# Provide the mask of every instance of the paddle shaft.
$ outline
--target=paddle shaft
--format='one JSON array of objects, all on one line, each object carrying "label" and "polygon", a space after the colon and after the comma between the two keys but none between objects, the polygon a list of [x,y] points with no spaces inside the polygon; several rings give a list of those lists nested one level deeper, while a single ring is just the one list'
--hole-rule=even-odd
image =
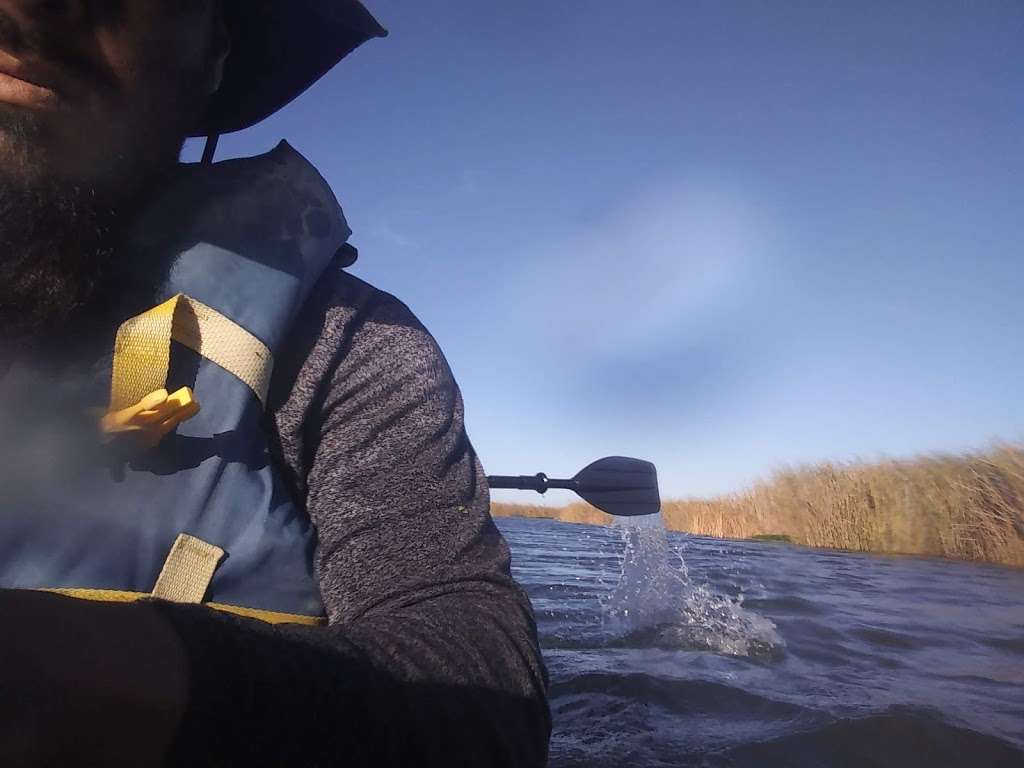
[{"label": "paddle shaft", "polygon": [[576,479],[549,479],[543,472],[530,476],[504,476],[500,475],[488,476],[488,482],[491,489],[506,489],[533,490],[543,494],[549,489],[557,489],[578,490],[579,484]]}]

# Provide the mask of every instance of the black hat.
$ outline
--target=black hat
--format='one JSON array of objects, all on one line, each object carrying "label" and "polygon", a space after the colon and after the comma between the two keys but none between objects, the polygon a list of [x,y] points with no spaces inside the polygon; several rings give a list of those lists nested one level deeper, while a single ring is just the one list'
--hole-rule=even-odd
[{"label": "black hat", "polygon": [[191,135],[204,136],[233,132],[254,125],[275,112],[301,94],[350,52],[370,38],[386,36],[387,32],[358,0],[224,0],[224,9],[231,38],[231,51],[226,62],[221,87],[211,98],[208,108]]}]

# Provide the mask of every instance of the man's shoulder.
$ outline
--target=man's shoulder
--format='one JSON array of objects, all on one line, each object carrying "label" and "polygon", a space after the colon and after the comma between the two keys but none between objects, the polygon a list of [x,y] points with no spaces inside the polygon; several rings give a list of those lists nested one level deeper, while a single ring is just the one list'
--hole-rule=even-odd
[{"label": "man's shoulder", "polygon": [[362,379],[372,374],[391,379],[418,371],[450,376],[444,357],[433,338],[410,308],[396,297],[333,265],[321,277],[302,308],[278,354],[271,391],[271,402],[281,405],[312,394],[311,390],[330,386],[342,377]]},{"label": "man's shoulder", "polygon": [[269,397],[273,441],[295,491],[303,497],[311,453],[323,438],[320,428],[328,412],[337,407],[351,407],[358,402],[362,420],[384,423],[390,418],[388,408],[401,409],[393,402],[415,399],[427,391],[441,394],[440,400],[449,404],[457,399],[457,386],[437,344],[406,304],[392,295],[334,266],[324,273],[306,301],[276,359]]},{"label": "man's shoulder", "polygon": [[380,325],[384,331],[387,326],[411,328],[420,333],[425,333],[424,327],[409,307],[395,296],[337,267],[330,267],[323,274],[305,304],[293,332],[314,331],[318,334],[352,332],[353,326]]}]

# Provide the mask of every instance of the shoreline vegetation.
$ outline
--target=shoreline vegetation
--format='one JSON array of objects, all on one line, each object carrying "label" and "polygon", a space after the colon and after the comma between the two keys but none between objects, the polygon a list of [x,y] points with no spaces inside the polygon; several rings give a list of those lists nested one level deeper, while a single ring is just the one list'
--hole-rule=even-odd
[{"label": "shoreline vegetation", "polygon": [[[745,491],[712,499],[664,500],[661,513],[669,530],[723,538],[781,541],[800,545],[865,552],[923,555],[1024,567],[1024,444],[998,444],[984,452],[961,455],[939,455],[864,463],[827,463],[778,471],[769,479]],[[612,517],[583,502],[560,507],[496,503],[491,504],[494,517],[539,517],[574,523],[609,525]]]}]

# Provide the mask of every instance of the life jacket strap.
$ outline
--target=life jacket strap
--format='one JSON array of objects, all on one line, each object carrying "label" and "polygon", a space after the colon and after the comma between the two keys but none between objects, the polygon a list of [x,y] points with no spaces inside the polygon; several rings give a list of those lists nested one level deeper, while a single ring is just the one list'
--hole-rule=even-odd
[{"label": "life jacket strap", "polygon": [[152,592],[152,596],[176,602],[191,603],[202,602],[220,560],[225,554],[223,549],[188,534],[181,533],[177,537],[165,561]]},{"label": "life jacket strap", "polygon": [[169,369],[171,342],[176,341],[231,373],[247,385],[265,406],[273,364],[273,355],[261,340],[226,316],[197,300],[183,294],[178,294],[165,302],[124,322],[117,332],[114,348],[110,410],[117,411],[133,406],[155,391],[165,388]]}]

